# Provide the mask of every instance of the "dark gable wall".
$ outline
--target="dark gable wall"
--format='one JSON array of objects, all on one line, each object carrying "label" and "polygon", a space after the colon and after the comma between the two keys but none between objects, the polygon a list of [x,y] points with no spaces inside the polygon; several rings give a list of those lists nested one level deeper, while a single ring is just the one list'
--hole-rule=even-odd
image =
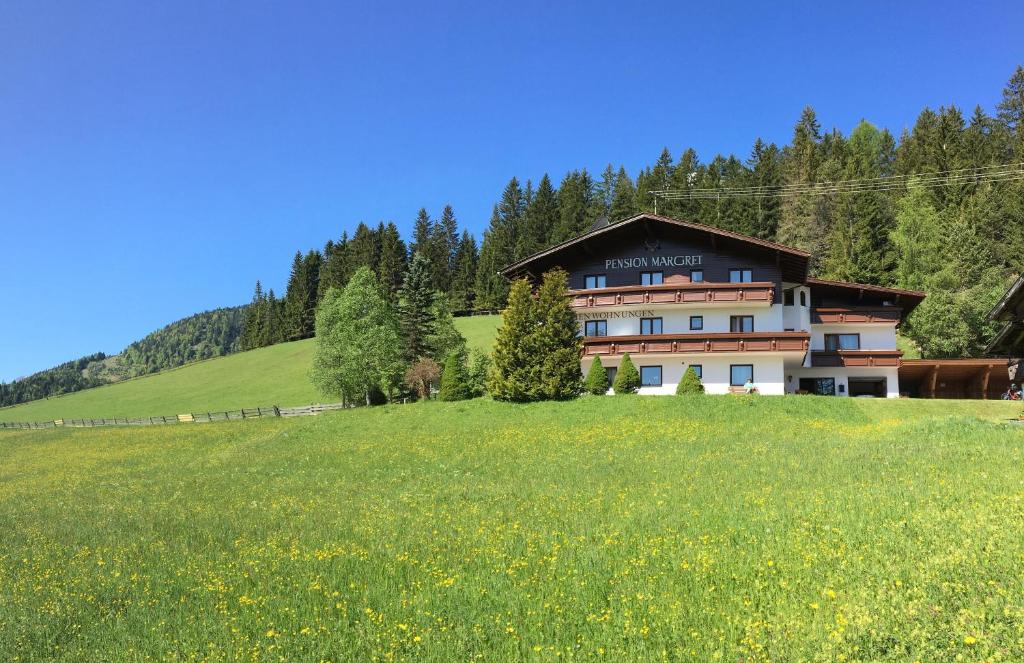
[{"label": "dark gable wall", "polygon": [[[569,273],[569,288],[584,289],[586,275],[605,274],[608,287],[640,284],[640,273],[646,271],[662,271],[666,278],[675,275],[689,276],[691,269],[703,269],[705,282],[729,282],[729,269],[752,269],[752,281],[776,283],[776,300],[781,301],[781,275],[773,257],[755,248],[747,253],[740,248],[722,246],[727,240],[721,240],[718,249],[714,249],[709,238],[703,237],[682,238],[670,237],[663,230],[655,242],[641,231],[616,238],[601,238],[599,242],[592,240],[587,243],[587,251],[572,251],[554,260]],[[653,257],[701,256],[700,266],[653,266]],[[605,261],[612,259],[626,259],[647,258],[648,267],[609,267]]]}]

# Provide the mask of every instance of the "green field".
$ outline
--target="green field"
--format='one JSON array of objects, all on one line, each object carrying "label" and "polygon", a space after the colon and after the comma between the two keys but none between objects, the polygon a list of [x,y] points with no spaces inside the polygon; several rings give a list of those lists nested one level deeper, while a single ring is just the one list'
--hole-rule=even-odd
[{"label": "green field", "polygon": [[[282,344],[195,363],[154,375],[53,398],[0,409],[0,421],[44,421],[56,419],[132,417],[174,415],[187,412],[236,410],[241,408],[276,405],[293,406],[332,401],[315,391],[308,376],[313,350],[313,340]],[[469,346],[489,351],[501,316],[475,316],[456,319],[456,325],[467,340]]]},{"label": "green field", "polygon": [[490,660],[579,658],[705,660],[1019,660],[1024,657],[1024,428],[1000,422],[1021,409],[1005,402],[722,397],[587,397],[574,402],[516,406],[481,400],[455,404],[423,403],[336,412],[317,417],[154,427],[0,432],[0,655],[5,660],[279,659],[284,660]]}]

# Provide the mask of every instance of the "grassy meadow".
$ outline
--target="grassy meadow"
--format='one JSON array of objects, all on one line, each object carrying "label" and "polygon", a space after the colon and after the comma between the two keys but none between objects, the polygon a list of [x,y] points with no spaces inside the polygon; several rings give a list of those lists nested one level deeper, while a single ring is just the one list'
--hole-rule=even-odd
[{"label": "grassy meadow", "polygon": [[1024,657],[1024,428],[1003,423],[1020,405],[999,402],[730,397],[587,397],[571,403],[512,405],[482,400],[452,404],[426,403],[337,412],[308,418],[155,427],[0,432],[0,656],[5,660],[467,660],[648,659],[748,661],[923,660],[1019,660]]},{"label": "grassy meadow", "polygon": [[[0,421],[44,421],[62,418],[104,418],[173,415],[187,412],[237,410],[241,408],[273,405],[294,406],[333,400],[318,393],[308,378],[314,346],[312,338],[198,362],[160,373],[102,387],[0,409]],[[456,324],[470,347],[490,351],[501,316],[474,316],[456,319]]]}]

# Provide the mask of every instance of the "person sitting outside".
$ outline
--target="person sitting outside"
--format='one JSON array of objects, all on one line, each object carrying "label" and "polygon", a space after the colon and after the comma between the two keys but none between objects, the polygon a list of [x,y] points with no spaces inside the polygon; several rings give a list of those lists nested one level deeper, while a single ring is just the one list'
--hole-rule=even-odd
[{"label": "person sitting outside", "polygon": [[743,385],[744,393],[748,395],[752,394],[757,392],[756,386],[753,382],[751,377],[748,377]]}]

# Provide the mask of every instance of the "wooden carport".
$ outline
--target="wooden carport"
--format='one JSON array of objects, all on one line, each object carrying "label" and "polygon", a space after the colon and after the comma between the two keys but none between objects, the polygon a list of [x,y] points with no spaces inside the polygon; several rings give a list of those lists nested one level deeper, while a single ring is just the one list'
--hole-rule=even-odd
[{"label": "wooden carport", "polygon": [[928,398],[971,399],[999,399],[1010,385],[1007,359],[984,358],[980,359],[902,359],[899,371],[900,391],[913,397]]}]

